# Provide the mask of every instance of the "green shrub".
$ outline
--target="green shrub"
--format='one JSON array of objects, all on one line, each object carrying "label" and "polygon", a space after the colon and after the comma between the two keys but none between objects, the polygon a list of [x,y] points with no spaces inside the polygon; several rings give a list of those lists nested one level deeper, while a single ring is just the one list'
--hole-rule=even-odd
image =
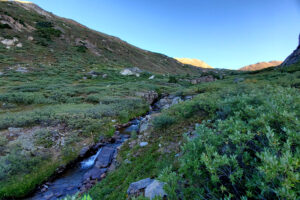
[{"label": "green shrub", "polygon": [[300,130],[299,115],[299,97],[294,89],[265,87],[267,88],[260,90],[256,89],[242,95],[229,96],[219,101],[218,106],[226,111],[226,117],[210,123],[204,122],[196,127],[196,138],[187,140],[189,141],[183,146],[183,155],[180,159],[181,164],[178,170],[174,171],[167,169],[162,173],[162,179],[169,184],[165,187],[172,197],[175,195],[177,190],[182,192],[178,195],[185,199],[225,199],[229,198],[240,199],[296,199],[300,194],[299,186],[300,148],[300,138],[298,134]]},{"label": "green shrub", "polygon": [[41,145],[45,147],[46,148],[47,148],[51,147],[54,143],[53,138],[54,140],[53,136],[53,132],[50,131],[46,129],[41,129],[34,132],[35,143],[38,145]]},{"label": "green shrub", "polygon": [[165,129],[167,128],[174,123],[175,123],[175,118],[166,114],[162,114],[162,115],[155,117],[153,121],[153,124],[156,129]]}]

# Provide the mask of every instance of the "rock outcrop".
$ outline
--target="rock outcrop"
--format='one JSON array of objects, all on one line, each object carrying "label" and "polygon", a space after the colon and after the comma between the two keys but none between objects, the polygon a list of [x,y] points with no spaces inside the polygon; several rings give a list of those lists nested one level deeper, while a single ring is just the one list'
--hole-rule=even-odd
[{"label": "rock outcrop", "polygon": [[131,68],[127,68],[123,69],[120,73],[125,76],[135,75],[137,77],[141,76],[140,75],[141,72],[142,74],[142,70],[137,67],[133,67]]},{"label": "rock outcrop", "polygon": [[300,62],[300,33],[299,35],[299,39],[298,46],[291,55],[289,55],[281,65],[282,66],[287,66]]}]

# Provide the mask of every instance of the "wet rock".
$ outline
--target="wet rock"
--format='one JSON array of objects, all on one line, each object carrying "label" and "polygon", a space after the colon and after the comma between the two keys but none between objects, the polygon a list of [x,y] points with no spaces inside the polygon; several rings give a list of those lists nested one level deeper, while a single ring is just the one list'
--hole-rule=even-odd
[{"label": "wet rock", "polygon": [[83,147],[80,152],[79,155],[80,157],[84,157],[88,151],[89,151],[90,147]]},{"label": "wet rock", "polygon": [[100,180],[102,175],[107,171],[107,168],[102,168],[100,169],[96,167],[93,168],[84,174],[83,179],[85,180],[89,179]]},{"label": "wet rock", "polygon": [[145,179],[143,179],[139,181],[131,183],[127,191],[127,194],[130,195],[139,195],[139,193],[154,181],[153,179],[147,178]]},{"label": "wet rock", "polygon": [[148,145],[148,142],[142,142],[138,145],[140,145],[140,147],[144,147]]},{"label": "wet rock", "polygon": [[111,163],[113,155],[114,155],[115,149],[110,147],[103,147],[100,154],[98,156],[96,160],[96,164],[94,165],[98,168],[104,168],[106,167]]},{"label": "wet rock", "polygon": [[156,197],[163,197],[167,196],[166,192],[164,191],[163,187],[165,184],[165,183],[155,180],[153,182],[146,187],[145,192],[145,197],[149,198],[151,200],[155,198]]}]

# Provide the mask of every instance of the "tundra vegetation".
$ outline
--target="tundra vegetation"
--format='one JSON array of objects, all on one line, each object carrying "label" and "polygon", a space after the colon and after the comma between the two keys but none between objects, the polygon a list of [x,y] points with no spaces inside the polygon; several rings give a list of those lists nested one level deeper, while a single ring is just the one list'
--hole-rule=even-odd
[{"label": "tundra vegetation", "polygon": [[[1,24],[0,29],[1,37],[8,39],[16,38],[23,43],[22,47],[9,47],[0,42],[0,199],[24,197],[54,174],[58,167],[63,166],[77,158],[82,148],[114,134],[116,125],[125,123],[134,118],[146,114],[149,110],[149,103],[136,93],[155,91],[160,97],[167,93],[177,96],[194,96],[191,100],[182,102],[169,108],[156,115],[151,122],[153,126],[145,136],[133,131],[131,139],[124,143],[118,154],[116,169],[110,173],[85,194],[69,197],[65,199],[126,199],[128,186],[133,182],[149,177],[158,179],[166,183],[164,188],[170,199],[296,199],[300,197],[299,169],[300,165],[299,132],[300,98],[299,94],[300,82],[300,64],[251,72],[212,70],[203,71],[186,65],[181,65],[166,56],[141,50],[112,37],[84,28],[73,22],[53,16],[47,17],[13,3],[0,1],[0,14],[8,16],[31,31],[20,33],[9,25]],[[144,71],[138,76],[126,76],[119,74],[123,68],[137,66]],[[191,84],[191,80],[211,75],[215,82]],[[148,142],[148,146],[140,147],[138,143],[142,139]],[[81,42],[73,42],[74,38],[79,38]]]}]

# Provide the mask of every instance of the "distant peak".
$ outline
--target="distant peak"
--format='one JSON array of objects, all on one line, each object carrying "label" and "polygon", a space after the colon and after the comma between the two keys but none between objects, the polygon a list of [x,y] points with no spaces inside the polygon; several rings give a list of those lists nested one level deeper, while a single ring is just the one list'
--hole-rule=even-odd
[{"label": "distant peak", "polygon": [[15,0],[0,0],[0,1],[7,2],[16,2],[26,4],[33,4],[33,3],[29,1]]},{"label": "distant peak", "polygon": [[192,58],[173,58],[180,62],[184,64],[187,64],[192,65],[197,67],[206,68],[214,68],[212,67],[203,61],[198,59]]},{"label": "distant peak", "polygon": [[259,62],[255,64],[245,66],[239,69],[239,70],[244,71],[251,71],[260,70],[265,68],[277,66],[281,64],[282,62],[283,61],[279,61],[273,60],[274,61],[264,62]]}]

